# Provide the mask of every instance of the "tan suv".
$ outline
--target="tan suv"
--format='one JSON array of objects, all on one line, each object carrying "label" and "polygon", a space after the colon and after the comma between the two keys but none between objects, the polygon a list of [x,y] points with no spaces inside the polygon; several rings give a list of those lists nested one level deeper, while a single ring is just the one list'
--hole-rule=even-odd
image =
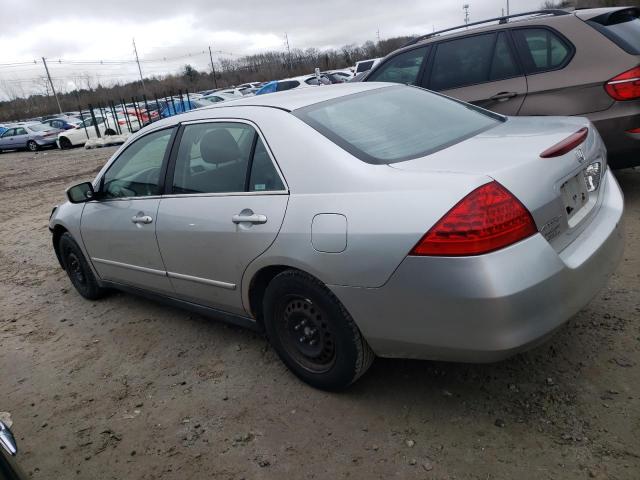
[{"label": "tan suv", "polygon": [[544,10],[497,18],[445,30],[420,37],[387,56],[364,77],[363,81],[397,82],[419,85],[506,115],[578,115],[588,117],[595,125],[606,143],[612,167],[622,167],[640,164],[640,8],[621,7],[572,11]]}]

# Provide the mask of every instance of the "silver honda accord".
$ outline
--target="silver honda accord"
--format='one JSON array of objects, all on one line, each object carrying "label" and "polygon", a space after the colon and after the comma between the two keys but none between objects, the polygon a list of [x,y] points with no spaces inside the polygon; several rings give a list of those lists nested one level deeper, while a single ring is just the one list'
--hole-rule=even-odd
[{"label": "silver honda accord", "polygon": [[193,111],[154,123],[133,136],[109,160],[94,180],[67,189],[68,202],[55,208],[50,219],[55,254],[81,296],[93,301],[114,288],[144,295],[237,324],[264,330],[281,359],[299,378],[321,389],[342,389],[358,379],[377,356],[481,362],[498,360],[538,344],[589,302],[604,284],[621,259],[623,197],[607,165],[606,151],[596,129],[584,118],[544,117],[504,117],[416,87],[376,83],[349,83],[252,97]]}]

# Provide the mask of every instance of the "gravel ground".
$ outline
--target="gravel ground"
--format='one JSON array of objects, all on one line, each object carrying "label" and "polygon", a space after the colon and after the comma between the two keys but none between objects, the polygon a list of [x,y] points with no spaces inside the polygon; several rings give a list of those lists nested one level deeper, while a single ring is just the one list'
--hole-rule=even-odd
[{"label": "gravel ground", "polygon": [[76,294],[54,257],[46,224],[52,205],[62,202],[66,185],[92,177],[115,148],[0,154],[0,411],[10,412],[25,472],[34,478],[163,479],[319,478],[488,479],[639,479],[640,471],[640,170],[629,170],[616,173],[626,196],[627,245],[624,260],[606,288],[546,345],[497,364],[477,365],[378,359],[366,376],[344,394],[329,394],[307,387],[286,370],[260,335],[118,292],[99,302],[88,302]]}]

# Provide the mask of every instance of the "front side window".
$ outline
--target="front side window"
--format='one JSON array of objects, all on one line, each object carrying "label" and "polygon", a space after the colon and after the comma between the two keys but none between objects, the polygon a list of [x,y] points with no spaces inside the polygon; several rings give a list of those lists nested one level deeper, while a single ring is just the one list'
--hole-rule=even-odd
[{"label": "front side window", "polygon": [[503,118],[468,105],[419,88],[398,85],[380,88],[311,105],[294,111],[293,114],[339,146],[361,160],[372,164],[389,164],[424,156],[462,141],[497,125]]},{"label": "front side window", "polygon": [[15,135],[15,129],[9,129],[1,135],[3,136],[1,137],[11,137]]},{"label": "front side window", "polygon": [[366,81],[373,81],[411,84],[415,85],[418,81],[418,76],[425,57],[429,47],[423,47],[405,52],[396,56],[389,60],[369,75]]},{"label": "front side window", "polygon": [[167,149],[174,129],[165,129],[143,136],[126,148],[108,169],[102,180],[101,192],[105,198],[141,197],[161,194],[160,185],[162,166]]},{"label": "front side window", "polygon": [[534,73],[556,69],[561,67],[568,59],[572,53],[570,47],[557,35],[548,29],[544,28],[523,28],[512,31],[519,46],[519,50],[522,55],[527,73]]},{"label": "front side window", "polygon": [[185,126],[178,150],[172,184],[174,194],[237,193],[249,191],[269,191],[284,190],[284,186],[262,141],[253,127],[244,123],[224,122],[212,122]]},{"label": "front side window", "polygon": [[489,77],[495,40],[495,33],[476,35],[444,42],[437,45],[433,63],[433,68],[429,87],[434,90],[446,90],[463,86],[481,83],[488,81]]}]

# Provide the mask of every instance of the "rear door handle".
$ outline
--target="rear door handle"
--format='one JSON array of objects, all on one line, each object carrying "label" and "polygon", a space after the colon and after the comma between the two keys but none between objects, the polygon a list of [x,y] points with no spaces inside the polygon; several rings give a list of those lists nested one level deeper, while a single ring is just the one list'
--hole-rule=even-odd
[{"label": "rear door handle", "polygon": [[135,224],[148,224],[152,223],[153,220],[151,216],[146,215],[142,215],[142,216],[137,215],[132,217],[131,221]]},{"label": "rear door handle", "polygon": [[267,222],[267,218],[265,215],[257,214],[248,214],[250,215],[236,214],[238,215],[233,215],[232,220],[233,223],[238,224],[246,222],[254,224],[263,224]]},{"label": "rear door handle", "polygon": [[516,92],[501,92],[489,98],[492,100],[497,101],[505,101],[515,97],[518,95]]}]

